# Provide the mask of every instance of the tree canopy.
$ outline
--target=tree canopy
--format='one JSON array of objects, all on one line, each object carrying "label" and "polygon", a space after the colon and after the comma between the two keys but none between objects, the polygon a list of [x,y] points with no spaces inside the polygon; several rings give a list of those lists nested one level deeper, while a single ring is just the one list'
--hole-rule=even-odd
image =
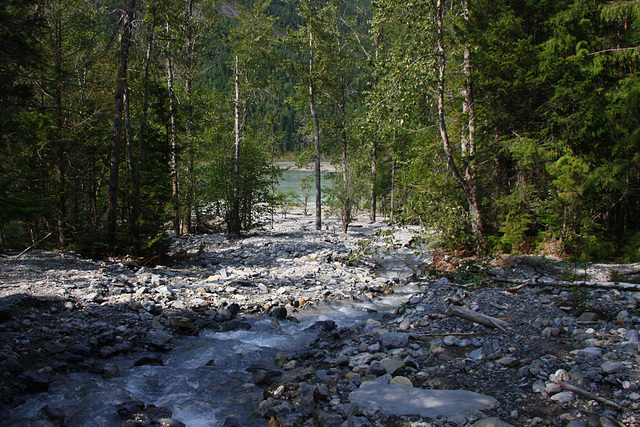
[{"label": "tree canopy", "polygon": [[152,256],[163,232],[188,233],[209,230],[224,224],[236,235],[252,227],[259,212],[273,208],[278,174],[274,161],[285,156],[331,161],[339,168],[328,201],[347,231],[352,217],[361,210],[437,230],[441,246],[460,252],[541,253],[560,256],[640,259],[640,7],[636,1],[423,0],[404,3],[390,0],[183,0],[167,3],[150,0],[6,0],[0,7],[0,247],[16,249],[53,233],[47,244],[78,249],[98,256],[127,251]]}]

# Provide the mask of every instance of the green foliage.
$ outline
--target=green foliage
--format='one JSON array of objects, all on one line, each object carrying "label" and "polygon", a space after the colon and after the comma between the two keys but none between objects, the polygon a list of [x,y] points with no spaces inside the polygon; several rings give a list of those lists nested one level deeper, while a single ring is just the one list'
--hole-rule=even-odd
[{"label": "green foliage", "polygon": [[[238,192],[241,226],[242,231],[252,229],[256,217],[263,213],[270,211],[277,202],[274,198],[274,188],[278,181],[280,174],[279,168],[273,164],[265,149],[264,144],[252,139],[245,138],[241,146],[239,167],[240,173]],[[234,183],[232,148],[228,145],[218,146],[217,152],[211,159],[209,163],[200,165],[199,170],[202,177],[202,188],[199,194],[200,200],[210,208],[214,207],[215,213],[224,218],[227,223],[231,221],[230,202],[234,196],[235,181]]]},{"label": "green foliage", "polygon": [[[341,170],[328,198],[346,227],[355,211],[371,204],[371,190],[379,199],[378,207],[398,220],[436,230],[441,245],[450,250],[475,248],[465,193],[452,180],[436,128],[438,113],[438,57],[433,3],[368,0],[195,2],[138,2],[128,71],[130,146],[121,153],[118,188],[118,242],[112,246],[101,243],[108,199],[108,171],[122,5],[81,0],[63,2],[8,0],[0,5],[0,226],[3,247],[22,247],[53,231],[47,243],[83,247],[95,255],[128,250],[152,255],[160,241],[150,244],[163,230],[172,213],[169,98],[173,99],[178,150],[181,217],[185,223],[226,217],[231,196],[239,199],[243,227],[249,228],[259,214],[275,207],[273,188],[277,173],[271,161],[286,152],[296,152],[304,164],[313,157],[308,92],[310,79],[314,80],[321,128],[322,156]],[[458,140],[468,122],[459,89],[466,78],[462,68],[465,48],[470,48],[475,101],[477,151],[471,156],[458,144],[452,160],[473,165],[485,232],[493,250],[512,253],[543,252],[581,259],[618,256],[638,260],[640,224],[640,82],[639,75],[640,13],[639,2],[470,0],[468,20],[458,2],[445,2],[445,40],[447,59],[446,115],[451,138]],[[236,54],[240,64],[241,153],[239,182],[233,181],[233,70]],[[167,86],[167,59],[174,59],[175,81],[171,95]],[[309,75],[309,31],[314,35],[314,67]],[[373,147],[377,150],[376,177],[371,176]],[[300,193],[304,196],[313,184],[305,183]]]}]

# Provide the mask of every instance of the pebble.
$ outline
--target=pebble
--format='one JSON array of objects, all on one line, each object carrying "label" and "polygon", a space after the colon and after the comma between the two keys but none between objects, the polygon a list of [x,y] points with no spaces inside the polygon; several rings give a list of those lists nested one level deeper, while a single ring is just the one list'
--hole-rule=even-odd
[{"label": "pebble", "polygon": [[574,400],[575,396],[573,392],[567,391],[563,391],[565,392],[560,392],[553,395],[549,398],[553,401],[556,401],[562,404],[571,402]]},{"label": "pebble", "polygon": [[621,371],[626,368],[625,367],[622,363],[614,361],[605,361],[601,366],[602,372],[606,374],[611,374],[616,373]]}]

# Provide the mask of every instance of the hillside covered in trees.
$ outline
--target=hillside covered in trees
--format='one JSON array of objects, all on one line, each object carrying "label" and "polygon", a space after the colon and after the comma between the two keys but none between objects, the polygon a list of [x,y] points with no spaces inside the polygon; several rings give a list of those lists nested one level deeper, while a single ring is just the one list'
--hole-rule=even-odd
[{"label": "hillside covered in trees", "polygon": [[[302,163],[323,160],[335,162],[338,172],[327,200],[347,228],[355,212],[364,211],[436,230],[445,249],[468,252],[541,253],[560,256],[640,259],[640,4],[636,1],[429,0],[408,2],[385,0],[177,0],[5,0],[0,6],[0,249],[18,249],[47,237],[44,243],[97,255],[128,252],[145,255],[161,249],[163,231],[171,229],[177,234],[207,230],[213,218],[223,218],[228,231],[237,235],[253,226],[257,214],[276,205],[277,159],[293,155]],[[318,205],[315,226],[321,226],[322,214]]]}]

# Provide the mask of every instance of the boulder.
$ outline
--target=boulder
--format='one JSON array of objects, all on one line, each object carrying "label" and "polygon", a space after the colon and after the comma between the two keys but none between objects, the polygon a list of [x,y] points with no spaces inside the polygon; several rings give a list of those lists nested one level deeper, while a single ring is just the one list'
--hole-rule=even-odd
[{"label": "boulder", "polygon": [[479,411],[492,409],[498,407],[499,403],[495,398],[470,391],[460,390],[429,390],[413,388],[401,385],[390,384],[386,385],[375,382],[365,382],[356,390],[350,393],[349,397],[350,401],[356,403],[362,408],[368,407],[372,402],[380,405],[384,411],[392,415],[401,416],[416,415],[434,420],[440,417],[448,418],[467,411]]},{"label": "boulder", "polygon": [[380,341],[383,346],[389,349],[402,348],[406,347],[409,343],[409,334],[404,333],[390,332],[381,334]]}]

